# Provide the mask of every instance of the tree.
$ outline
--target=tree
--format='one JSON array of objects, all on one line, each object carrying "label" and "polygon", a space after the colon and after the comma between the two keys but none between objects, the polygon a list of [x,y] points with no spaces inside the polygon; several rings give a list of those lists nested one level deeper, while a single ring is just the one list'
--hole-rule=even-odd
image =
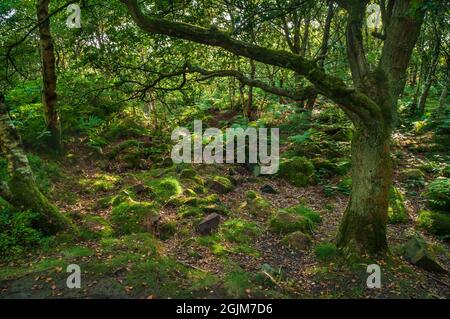
[{"label": "tree", "polygon": [[37,0],[37,16],[39,27],[40,44],[42,67],[43,91],[42,97],[47,128],[50,133],[48,140],[49,146],[56,151],[60,151],[62,147],[61,136],[61,129],[59,117],[57,109],[57,94],[56,89],[57,79],[55,65],[55,58],[54,49],[50,27],[49,12],[48,8],[49,4],[49,0]]},{"label": "tree", "polygon": [[387,250],[386,227],[388,203],[388,194],[392,181],[393,170],[390,155],[391,134],[395,126],[397,117],[397,100],[404,87],[406,70],[423,21],[424,11],[420,5],[423,1],[402,0],[390,1],[382,8],[384,29],[382,54],[378,64],[372,66],[368,63],[363,42],[362,28],[368,1],[354,0],[339,0],[335,1],[347,11],[347,54],[352,75],[353,86],[346,85],[342,79],[328,74],[314,62],[292,53],[263,47],[238,40],[214,27],[210,29],[150,16],[142,12],[136,0],[122,0],[136,24],[144,31],[150,34],[160,34],[221,48],[232,53],[266,64],[288,69],[305,78],[312,84],[317,92],[335,102],[352,121],[355,127],[355,132],[352,144],[352,173],[353,177],[352,194],[341,224],[337,240],[340,247],[361,253],[376,254]]},{"label": "tree", "polygon": [[0,186],[0,195],[13,206],[22,210],[30,210],[39,214],[36,227],[47,234],[54,234],[60,231],[64,230],[76,232],[76,228],[68,218],[59,212],[57,208],[49,202],[47,198],[42,194],[36,185],[34,176],[29,164],[28,159],[23,150],[20,136],[12,123],[8,113],[3,94],[0,94],[0,150],[2,155],[7,159],[8,163],[9,178],[8,182],[2,182]]}]

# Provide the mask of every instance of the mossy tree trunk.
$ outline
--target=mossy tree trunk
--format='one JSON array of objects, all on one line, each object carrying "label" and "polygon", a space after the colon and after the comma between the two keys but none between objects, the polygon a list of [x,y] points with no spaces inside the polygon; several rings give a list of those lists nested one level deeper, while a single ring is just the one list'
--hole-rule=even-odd
[{"label": "mossy tree trunk", "polygon": [[0,195],[6,199],[11,205],[20,210],[30,210],[41,215],[36,221],[34,226],[47,234],[53,234],[64,230],[76,232],[76,229],[70,220],[60,212],[55,206],[51,204],[45,196],[41,193],[36,184],[35,179],[29,164],[27,157],[22,148],[20,136],[11,121],[5,104],[3,96],[0,96],[0,138],[1,152],[8,162],[9,179],[7,183],[3,183]]},{"label": "mossy tree trunk", "polygon": [[47,140],[49,146],[54,150],[58,152],[62,150],[61,131],[59,116],[57,109],[57,96],[56,89],[57,79],[55,65],[55,58],[53,42],[51,34],[48,8],[49,4],[49,0],[38,0],[37,5],[37,17],[40,22],[39,27],[40,44],[42,65],[43,91],[42,98],[47,129],[51,133]]},{"label": "mossy tree trunk", "polygon": [[379,253],[385,251],[387,247],[386,230],[388,203],[388,195],[391,183],[393,170],[390,155],[390,135],[388,131],[377,125],[371,127],[357,127],[352,141],[352,191],[350,200],[341,223],[337,240],[338,246],[348,248],[352,251],[366,251],[372,253]]}]

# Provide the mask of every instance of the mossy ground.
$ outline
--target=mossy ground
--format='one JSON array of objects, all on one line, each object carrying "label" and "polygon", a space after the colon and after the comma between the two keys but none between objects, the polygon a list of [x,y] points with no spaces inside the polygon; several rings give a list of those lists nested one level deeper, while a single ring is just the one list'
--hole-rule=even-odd
[{"label": "mossy ground", "polygon": [[[349,171],[348,141],[339,141],[339,150],[308,146],[317,153],[299,160],[299,146],[293,148],[292,155],[300,164],[291,165],[296,169],[302,168],[303,176],[297,188],[287,174],[273,177],[255,177],[240,166],[216,165],[173,165],[169,163],[158,163],[146,169],[124,165],[108,166],[98,154],[93,162],[91,151],[73,145],[65,159],[55,164],[59,173],[49,179],[55,186],[47,191],[49,197],[80,229],[80,237],[62,234],[50,239],[46,245],[15,258],[1,261],[0,274],[0,298],[18,297],[23,298],[91,297],[140,298],[366,298],[370,297],[391,298],[422,298],[449,297],[449,288],[441,282],[449,281],[445,275],[433,275],[433,280],[426,271],[408,264],[401,256],[401,248],[412,234],[419,233],[432,244],[441,263],[448,267],[450,263],[449,247],[445,237],[434,232],[437,220],[419,211],[436,209],[428,206],[427,184],[443,175],[444,170],[437,160],[430,157],[425,166],[404,147],[394,151],[395,157],[411,158],[406,168],[399,160],[395,180],[396,193],[391,204],[392,209],[405,208],[409,217],[388,226],[388,235],[391,251],[387,257],[374,260],[345,260],[333,243],[351,186]],[[382,266],[382,290],[373,290],[366,288],[366,268],[371,262]],[[221,222],[217,231],[206,237],[197,233],[197,226],[205,216],[212,213],[220,214]],[[118,161],[127,161],[118,155],[121,150],[146,151],[140,139],[116,143],[107,154]],[[65,283],[67,277],[66,266],[74,263],[80,265],[82,272],[82,289],[67,289]],[[300,230],[309,240],[306,249],[294,249],[286,243],[286,237]],[[401,172],[418,166],[423,173],[403,179]],[[280,193],[268,194],[260,192],[261,186],[271,184]],[[334,154],[329,161],[320,160],[321,153]],[[448,219],[446,212],[435,210],[441,215]]]}]

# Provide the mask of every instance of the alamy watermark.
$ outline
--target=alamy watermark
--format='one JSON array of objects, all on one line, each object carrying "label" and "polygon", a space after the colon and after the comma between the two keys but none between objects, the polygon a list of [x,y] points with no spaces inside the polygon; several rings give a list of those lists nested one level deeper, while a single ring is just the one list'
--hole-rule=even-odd
[{"label": "alamy watermark", "polygon": [[70,4],[67,8],[67,12],[69,15],[67,18],[66,22],[66,26],[71,29],[77,28],[81,28],[81,10],[79,5],[77,4]]},{"label": "alamy watermark", "polygon": [[279,128],[270,128],[270,143],[268,133],[269,129],[249,127],[244,130],[243,128],[227,128],[224,132],[217,128],[207,128],[203,133],[203,122],[197,119],[194,123],[194,130],[193,135],[186,127],[179,127],[174,130],[171,137],[177,144],[172,148],[171,157],[174,163],[202,163],[211,164],[215,163],[220,164],[244,163],[259,164],[261,169],[260,174],[273,174],[277,173],[279,166]]}]

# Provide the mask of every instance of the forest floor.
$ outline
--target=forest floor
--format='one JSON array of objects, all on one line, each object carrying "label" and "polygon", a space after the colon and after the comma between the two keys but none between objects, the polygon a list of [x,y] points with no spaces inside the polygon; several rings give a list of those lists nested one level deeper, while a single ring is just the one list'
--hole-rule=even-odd
[{"label": "forest floor", "polygon": [[[406,203],[410,218],[405,224],[388,225],[388,236],[391,252],[387,258],[371,261],[382,267],[382,285],[380,289],[367,289],[367,262],[345,263],[331,251],[321,256],[316,247],[333,241],[348,200],[348,194],[336,192],[331,196],[324,191],[324,183],[303,187],[295,187],[280,178],[254,176],[241,166],[196,164],[192,167],[203,181],[215,175],[229,177],[235,184],[230,192],[217,195],[228,213],[221,216],[221,225],[230,220],[243,222],[242,228],[232,229],[229,236],[222,232],[208,236],[200,236],[196,231],[198,216],[181,218],[177,206],[165,204],[159,208],[161,219],[157,223],[171,225],[169,236],[163,238],[152,235],[159,232],[151,224],[145,233],[118,235],[110,230],[111,200],[125,189],[135,189],[137,193],[142,192],[135,186],[151,184],[152,179],[177,178],[185,191],[193,184],[179,177],[180,169],[129,170],[121,167],[119,162],[95,154],[80,141],[75,140],[70,145],[65,159],[60,162],[62,177],[58,179],[50,193],[53,200],[61,210],[71,215],[82,229],[88,229],[91,235],[77,241],[68,236],[60,236],[49,248],[29,253],[26,257],[0,265],[0,298],[237,298],[450,298],[450,277],[429,272],[407,263],[398,252],[411,233],[418,233],[445,252],[438,257],[443,266],[450,270],[449,244],[417,229],[414,222],[424,203],[417,192],[408,192]],[[254,215],[241,207],[249,190],[256,191],[271,204],[273,211],[300,204],[310,207],[323,217],[313,233],[311,246],[303,250],[293,249],[283,244],[281,235],[268,231],[268,216]],[[425,143],[412,135],[397,133],[395,137],[396,152],[403,154],[395,172],[420,166],[425,160],[421,154],[411,151],[411,146]],[[80,265],[81,273],[81,289],[68,289],[66,285],[67,274],[66,267],[70,264]],[[325,183],[335,190],[342,177],[330,176]],[[150,202],[154,199],[144,193],[134,195],[134,201]],[[270,185],[279,193],[271,194],[259,192],[263,185]],[[403,189],[404,185],[397,172],[394,183]],[[213,194],[209,189],[201,198]],[[243,240],[232,239],[241,235]]]}]

